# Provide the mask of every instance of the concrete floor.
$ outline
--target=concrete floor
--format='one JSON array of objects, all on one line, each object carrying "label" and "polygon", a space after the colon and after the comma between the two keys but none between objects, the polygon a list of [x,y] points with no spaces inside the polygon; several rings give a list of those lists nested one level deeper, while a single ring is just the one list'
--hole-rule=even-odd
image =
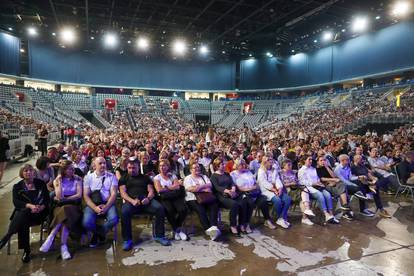
[{"label": "concrete floor", "polygon": [[[164,247],[150,240],[151,232],[144,219],[134,220],[134,237],[137,244],[131,252],[122,252],[120,241],[115,245],[112,241],[112,232],[107,243],[95,249],[91,249],[76,242],[70,242],[70,249],[73,253],[73,260],[62,261],[59,256],[59,243],[55,241],[55,249],[46,254],[39,254],[39,227],[35,228],[32,234],[32,244],[33,258],[30,264],[21,264],[20,254],[17,250],[16,236],[13,237],[11,255],[7,257],[5,248],[0,253],[0,275],[177,275],[296,275],[414,275],[414,210],[411,203],[404,197],[395,202],[391,197],[382,196],[388,211],[393,215],[393,219],[381,219],[380,217],[366,218],[357,214],[353,222],[342,220],[340,225],[321,225],[307,226],[300,224],[300,215],[297,211],[291,213],[292,228],[284,231],[279,227],[275,230],[270,230],[261,226],[262,218],[255,218],[254,222],[258,225],[253,234],[236,239],[228,234],[228,225],[225,226],[226,232],[221,240],[214,242],[207,240],[198,229],[197,219],[193,216],[189,219],[188,228],[191,229],[191,220],[196,224],[195,235],[187,242],[173,242],[172,247]],[[4,234],[8,225],[8,219],[13,207],[11,201],[11,186],[18,181],[17,175],[18,165],[13,165],[7,171],[0,188],[0,235]],[[223,213],[223,221],[226,225],[228,220],[227,213]],[[351,205],[357,210],[356,201]]]}]

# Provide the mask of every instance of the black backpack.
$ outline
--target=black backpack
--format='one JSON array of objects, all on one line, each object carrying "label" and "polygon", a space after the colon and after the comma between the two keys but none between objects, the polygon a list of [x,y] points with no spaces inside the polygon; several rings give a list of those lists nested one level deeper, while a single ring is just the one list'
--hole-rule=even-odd
[{"label": "black backpack", "polygon": [[26,144],[24,150],[24,157],[28,157],[32,156],[33,152],[34,154],[34,150],[33,146],[29,145],[31,144]]}]

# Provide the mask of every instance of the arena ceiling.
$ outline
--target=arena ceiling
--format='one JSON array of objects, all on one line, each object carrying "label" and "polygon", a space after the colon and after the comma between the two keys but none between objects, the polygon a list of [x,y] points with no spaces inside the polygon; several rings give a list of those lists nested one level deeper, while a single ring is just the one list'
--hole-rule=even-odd
[{"label": "arena ceiling", "polygon": [[150,55],[155,56],[166,55],[168,46],[174,38],[183,37],[189,44],[191,49],[195,49],[201,44],[209,45],[211,52],[211,59],[223,59],[244,58],[250,55],[258,56],[270,51],[275,55],[280,55],[295,51],[306,51],[325,46],[317,42],[323,31],[330,30],[335,31],[335,42],[354,36],[350,33],[342,30],[347,30],[352,19],[357,13],[373,17],[382,16],[370,30],[388,25],[393,22],[386,16],[387,10],[393,1],[381,0],[329,0],[325,1],[285,0],[141,0],[36,0],[29,1],[13,0],[1,0],[0,5],[0,28],[24,37],[27,26],[34,25],[41,29],[39,39],[50,41],[57,40],[51,34],[64,26],[75,26],[80,38],[76,46],[91,52],[100,49],[100,40],[91,38],[99,37],[109,30],[117,32],[121,40],[120,54],[132,50],[133,46],[126,43],[142,35],[149,37],[152,45]]}]

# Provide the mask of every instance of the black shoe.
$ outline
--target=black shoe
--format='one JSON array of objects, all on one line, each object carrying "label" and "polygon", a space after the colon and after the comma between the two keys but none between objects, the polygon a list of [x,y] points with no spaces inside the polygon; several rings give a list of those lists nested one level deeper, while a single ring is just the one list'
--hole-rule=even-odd
[{"label": "black shoe", "polygon": [[342,210],[345,211],[350,211],[351,209],[349,206],[349,204],[343,204],[341,207]]},{"label": "black shoe", "polygon": [[241,237],[241,233],[238,231],[235,233],[231,231],[230,232],[233,237],[240,238]]},{"label": "black shoe", "polygon": [[98,243],[98,238],[97,234],[93,234],[93,235],[90,242],[89,246],[90,248],[94,248],[97,247]]},{"label": "black shoe", "polygon": [[344,218],[350,221],[353,220],[353,216],[348,212],[346,213],[344,213],[342,217],[343,218]]},{"label": "black shoe", "polygon": [[21,259],[23,263],[27,263],[31,261],[31,256],[30,251],[24,251],[24,252]]},{"label": "black shoe", "polygon": [[8,243],[8,239],[4,238],[1,240],[0,241],[0,250]]},{"label": "black shoe", "polygon": [[106,241],[106,237],[101,235],[96,235],[98,236],[98,240],[99,244],[104,244]]},{"label": "black shoe", "polygon": [[359,192],[354,193],[354,197],[355,195],[358,199],[367,200],[369,199],[360,191],[357,191]]}]

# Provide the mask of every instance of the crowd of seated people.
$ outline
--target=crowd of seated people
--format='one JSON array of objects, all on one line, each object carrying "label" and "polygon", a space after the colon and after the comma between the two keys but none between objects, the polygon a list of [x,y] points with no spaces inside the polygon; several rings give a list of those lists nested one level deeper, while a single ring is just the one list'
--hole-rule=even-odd
[{"label": "crowd of seated people", "polygon": [[[67,245],[68,237],[75,237],[88,232],[93,233],[88,245],[92,248],[105,241],[107,233],[121,222],[123,249],[128,252],[133,246],[132,217],[137,214],[149,214],[155,217],[153,239],[165,247],[172,244],[165,231],[165,217],[173,230],[172,239],[188,241],[189,237],[184,225],[190,211],[195,213],[205,234],[212,240],[218,240],[223,229],[219,229],[219,209],[228,209],[230,216],[230,233],[235,236],[248,235],[253,232],[252,217],[256,208],[262,213],[265,226],[272,230],[278,227],[288,229],[293,226],[289,220],[289,212],[292,202],[299,201],[302,216],[301,224],[312,226],[315,222],[314,218],[317,214],[311,200],[317,203],[327,224],[340,224],[342,218],[351,221],[356,218],[350,203],[351,196],[357,197],[361,216],[376,216],[369,208],[370,201],[374,202],[378,215],[384,218],[392,217],[382,204],[384,194],[392,194],[399,189],[400,182],[408,185],[413,184],[414,170],[414,126],[404,126],[385,136],[372,135],[335,135],[335,131],[356,119],[372,113],[393,112],[412,112],[414,107],[407,106],[397,109],[382,103],[377,105],[367,104],[358,107],[311,111],[299,116],[293,116],[289,122],[276,122],[254,131],[247,129],[210,129],[207,134],[196,131],[193,126],[178,116],[167,117],[132,109],[138,129],[115,127],[105,130],[86,128],[78,133],[79,139],[50,148],[36,163],[36,169],[25,164],[18,173],[21,179],[13,188],[13,202],[15,209],[7,232],[0,241],[0,248],[5,246],[13,234],[18,233],[19,248],[24,250],[22,262],[30,262],[29,228],[46,220],[50,230],[49,235],[41,247],[40,252],[48,252],[60,232],[62,259],[67,260],[73,257]],[[117,116],[114,125],[127,126],[126,116]],[[335,216],[337,210],[343,213],[341,218]],[[117,208],[116,200],[120,200],[121,208]],[[336,210],[336,201],[341,209]]]},{"label": "crowd of seated people", "polygon": [[299,132],[306,133],[306,135],[321,134],[325,132],[333,133],[337,133],[345,126],[355,121],[368,115],[383,114],[387,113],[404,115],[414,113],[414,105],[411,103],[414,93],[409,91],[402,96],[406,99],[401,101],[400,107],[396,107],[395,103],[392,103],[385,99],[377,98],[365,101],[361,100],[353,105],[345,107],[334,107],[327,109],[320,109],[316,108],[302,113],[295,113],[283,120],[274,119],[271,124],[267,124],[263,127],[258,129],[259,132],[267,132],[271,131],[273,132],[282,129],[289,129],[287,134],[296,138]]},{"label": "crowd of seated people", "polygon": [[8,110],[5,109],[0,107],[0,121],[1,123],[10,127],[17,127],[22,130],[30,129],[34,129],[35,130],[40,128],[44,125],[49,129],[55,129],[55,127],[49,124],[43,123],[36,120],[32,118],[24,116],[14,114]]},{"label": "crowd of seated people", "polygon": [[[334,213],[337,200],[344,218],[351,221],[356,217],[349,201],[352,195],[358,198],[361,216],[375,216],[368,208],[370,200],[374,201],[379,215],[384,218],[391,217],[382,204],[383,194],[397,191],[399,185],[393,168],[398,167],[407,184],[412,183],[413,175],[413,146],[414,128],[410,126],[402,127],[385,137],[351,135],[335,136],[325,127],[316,128],[326,119],[323,114],[319,119],[315,118],[304,117],[310,124],[302,128],[295,121],[290,128],[281,128],[276,131],[264,130],[258,133],[244,130],[209,130],[209,143],[205,140],[206,133],[196,133],[191,126],[183,125],[179,131],[171,131],[149,126],[158,124],[155,118],[144,118],[140,121],[149,129],[143,128],[137,131],[113,129],[102,131],[88,129],[80,133],[81,138],[69,144],[62,143],[48,149],[46,155],[35,162],[37,170],[29,165],[24,165],[20,172],[21,181],[13,187],[13,203],[15,208],[8,231],[0,241],[0,248],[7,244],[13,234],[18,233],[19,246],[24,252],[22,260],[26,262],[30,261],[29,227],[48,220],[50,232],[40,251],[47,252],[51,247],[56,236],[60,233],[62,259],[66,260],[72,257],[67,245],[68,236],[74,237],[86,232],[92,233],[89,247],[95,247],[105,241],[107,233],[121,221],[123,249],[127,251],[133,247],[132,225],[131,220],[135,214],[152,214],[155,219],[153,232],[154,240],[165,246],[172,245],[165,232],[165,217],[173,230],[172,240],[189,240],[184,225],[188,213],[193,212],[198,216],[203,232],[213,240],[218,239],[223,229],[219,229],[219,209],[228,209],[230,214],[230,231],[234,236],[249,235],[253,230],[252,217],[256,207],[264,216],[264,225],[270,229],[293,227],[289,221],[289,208],[294,200],[299,200],[303,224],[313,226],[315,214],[311,200],[315,200],[327,224],[338,224],[341,220]],[[121,200],[121,208],[117,209],[116,201]],[[318,119],[322,122],[312,126]]]}]

